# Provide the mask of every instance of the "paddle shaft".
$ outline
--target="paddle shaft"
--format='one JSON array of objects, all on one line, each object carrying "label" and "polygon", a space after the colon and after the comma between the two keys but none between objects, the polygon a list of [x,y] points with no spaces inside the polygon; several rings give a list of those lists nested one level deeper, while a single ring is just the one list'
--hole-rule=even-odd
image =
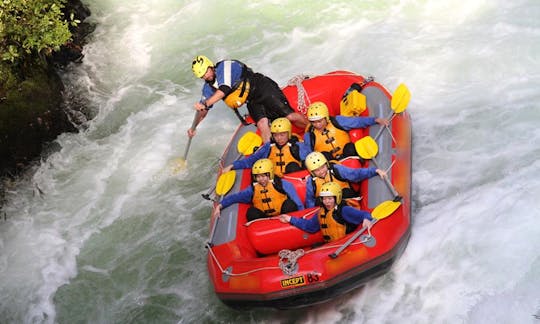
[{"label": "paddle shaft", "polygon": [[[332,253],[328,256],[334,259],[337,258],[339,254],[354,242],[354,241],[369,227],[365,226],[360,230],[358,231],[341,246],[335,251]],[[371,227],[377,223],[378,219],[375,219],[372,223]]]},{"label": "paddle shaft", "polygon": [[211,247],[211,242],[215,233],[217,227],[217,223],[219,220],[221,216],[221,211],[220,213],[214,220],[211,231],[210,230],[209,241],[208,243]]},{"label": "paddle shaft", "polygon": [[[199,113],[198,109],[195,113],[193,121],[190,129],[195,130],[198,123],[199,117]],[[187,145],[183,156],[183,160],[186,160],[188,155],[192,140],[193,137],[189,137]]]},{"label": "paddle shaft", "polygon": [[[389,127],[382,125],[379,130],[375,137],[374,138],[375,141],[379,138],[383,131]],[[386,119],[390,121],[388,122],[391,122],[395,115],[395,114],[393,111]],[[387,130],[390,132],[390,129]]]},{"label": "paddle shaft", "polygon": [[186,148],[182,159],[185,161],[187,158],[188,153],[191,145],[192,139],[192,138],[191,136],[188,140]]},{"label": "paddle shaft", "polygon": [[[389,180],[387,176],[383,178],[383,179],[388,188],[392,193],[394,197],[395,198],[399,196],[398,192],[396,190],[392,184]],[[378,164],[378,163],[374,157],[371,160],[374,164],[376,168],[381,169]]]},{"label": "paddle shaft", "polygon": [[[410,93],[408,88],[404,84],[400,84],[392,96],[391,105],[392,113],[388,115],[387,119],[391,122],[395,115],[402,112],[406,109],[410,99]],[[377,140],[384,130],[386,126],[380,128],[378,132],[374,138],[374,140]]]},{"label": "paddle shaft", "polygon": [[[212,200],[211,195],[216,192],[215,191],[217,186],[217,182],[219,179],[219,177],[216,181],[216,184],[211,188],[210,188],[206,194],[202,194],[202,197],[207,200],[214,201],[214,202],[218,200],[214,199],[213,198]],[[239,160],[242,156],[241,152],[235,159],[234,161]]]},{"label": "paddle shaft", "polygon": [[[215,201],[213,202],[219,201],[216,199],[215,198],[213,199],[212,200],[211,195],[214,194],[217,187],[217,184],[219,180],[219,176],[214,185],[214,186],[209,189],[206,194],[201,194],[202,197],[206,200]],[[237,155],[239,156],[233,161],[239,160],[241,156],[242,158],[242,154]],[[216,197],[217,199],[217,196],[219,196],[218,194]]]},{"label": "paddle shaft", "polygon": [[[210,242],[212,241],[215,234],[216,228],[217,228],[217,224],[221,217],[221,210],[219,214],[217,217],[216,217],[212,225],[212,228],[210,232],[209,239],[209,245],[212,246],[212,244]],[[216,201],[214,200],[214,202],[218,202]]]},{"label": "paddle shaft", "polygon": [[[213,186],[213,187],[208,190],[206,194],[201,194],[204,199],[208,200],[215,201],[214,199],[210,198],[210,195],[215,191],[216,187],[216,185]],[[217,182],[216,183],[217,185]]]},{"label": "paddle shaft", "polygon": [[[210,197],[212,193],[214,193],[216,189],[217,185],[217,180],[216,183],[211,189],[210,188],[206,194],[202,194],[202,197],[207,200],[214,201],[218,201],[215,199],[213,199]],[[239,152],[237,156],[235,157],[233,161],[236,161],[239,160],[242,156],[253,153],[251,152]],[[247,151],[253,151],[254,149],[253,145],[252,145],[248,147],[252,149],[250,150]],[[245,133],[244,136],[246,135]]]},{"label": "paddle shaft", "polygon": [[[214,202],[220,202],[223,198],[225,196],[221,195],[216,195],[215,199],[210,196],[215,193],[216,187],[216,185],[214,185],[211,189],[210,188],[206,194],[201,194],[202,197],[206,200],[208,200]],[[216,198],[221,197],[219,200]]]}]

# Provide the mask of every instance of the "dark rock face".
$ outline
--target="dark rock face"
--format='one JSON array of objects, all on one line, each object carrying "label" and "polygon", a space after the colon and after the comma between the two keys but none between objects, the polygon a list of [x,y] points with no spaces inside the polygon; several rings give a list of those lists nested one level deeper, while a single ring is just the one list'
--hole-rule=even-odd
[{"label": "dark rock face", "polygon": [[0,130],[1,134],[0,143],[0,153],[2,157],[0,166],[4,172],[14,173],[23,169],[32,160],[39,156],[43,143],[50,141],[63,132],[75,130],[74,126],[69,123],[63,111],[62,84],[55,72],[41,67],[35,67],[33,73],[15,89],[8,90],[5,99],[0,104]]},{"label": "dark rock face", "polygon": [[76,27],[72,27],[73,41],[62,46],[61,50],[52,54],[47,60],[26,65],[23,73],[12,67],[0,66],[0,73],[8,72],[15,74],[12,79],[7,78],[4,84],[0,83],[0,176],[14,175],[25,169],[29,163],[39,157],[45,144],[53,140],[62,133],[77,131],[76,127],[69,119],[66,113],[66,108],[77,111],[84,111],[83,107],[70,107],[63,95],[64,86],[58,75],[57,70],[72,62],[81,62],[83,58],[82,49],[85,38],[95,27],[83,21],[91,14],[89,10],[78,0],[69,0],[64,9],[65,17],[69,17],[73,13],[75,18],[82,22]]}]

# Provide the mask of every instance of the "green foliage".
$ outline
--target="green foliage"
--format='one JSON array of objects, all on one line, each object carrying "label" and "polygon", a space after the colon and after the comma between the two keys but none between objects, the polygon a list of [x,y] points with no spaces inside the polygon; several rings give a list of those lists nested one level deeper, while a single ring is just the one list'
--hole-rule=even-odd
[{"label": "green foliage", "polygon": [[50,53],[54,50],[58,50],[60,46],[71,40],[71,33],[68,26],[72,25],[75,26],[80,21],[74,20],[72,14],[67,21],[62,11],[66,0],[0,0],[0,51],[2,60],[14,63],[21,61],[34,54],[45,55]]}]

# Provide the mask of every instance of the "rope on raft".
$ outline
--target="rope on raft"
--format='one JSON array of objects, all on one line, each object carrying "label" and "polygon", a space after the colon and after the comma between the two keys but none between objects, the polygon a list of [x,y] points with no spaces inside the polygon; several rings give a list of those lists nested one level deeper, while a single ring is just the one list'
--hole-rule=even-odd
[{"label": "rope on raft", "polygon": [[283,273],[289,276],[293,275],[298,271],[298,267],[297,260],[305,254],[304,249],[298,249],[295,251],[293,251],[286,249],[280,251],[278,255],[280,259],[279,266]]},{"label": "rope on raft", "polygon": [[[221,273],[230,276],[241,276],[246,275],[260,271],[269,270],[282,270],[285,274],[285,271],[290,269],[290,270],[294,270],[294,265],[287,264],[287,262],[283,262],[283,265],[288,269],[284,270],[282,267],[282,255],[286,257],[290,255],[291,257],[295,257],[295,261],[302,256],[305,255],[323,250],[331,249],[334,250],[337,248],[341,247],[341,245],[327,245],[316,248],[306,251],[301,249],[293,252],[294,256],[288,253],[292,251],[287,250],[283,250],[279,252],[278,256],[280,259],[279,266],[271,267],[263,267],[254,269],[244,272],[238,273],[234,273],[228,269],[224,269],[217,257],[213,252],[211,244],[207,243],[206,247],[207,247],[210,254],[212,258],[220,270]],[[362,244],[366,243],[370,238],[364,238],[351,244],[351,246]],[[286,273],[290,276],[291,274]],[[371,233],[368,234],[371,236]]]},{"label": "rope on raft", "polygon": [[[311,76],[304,74],[300,74],[291,78],[287,83],[288,86],[297,86],[297,107],[298,111],[305,115],[306,115],[307,111],[307,107],[312,103],[303,85],[303,81],[311,78]],[[332,77],[339,76],[352,75],[349,73],[335,73],[337,74],[325,75],[321,75],[317,77]],[[374,81],[374,76],[369,76],[360,84],[361,88],[370,82]]]},{"label": "rope on raft", "polygon": [[289,80],[287,84],[290,86],[296,86],[298,94],[297,105],[298,110],[304,115],[306,115],[307,111],[307,107],[311,104],[311,102],[303,86],[302,82],[305,80],[310,78],[310,76],[302,74],[295,76]]},{"label": "rope on raft", "polygon": [[[260,271],[269,270],[280,270],[285,274],[291,276],[295,274],[298,270],[296,261],[301,257],[321,250],[334,249],[341,247],[341,245],[326,245],[305,251],[302,248],[295,251],[291,251],[286,249],[280,251],[277,255],[279,259],[278,266],[274,267],[262,267],[239,273],[233,273],[231,269],[224,269],[214,252],[210,243],[207,243],[206,246],[212,258],[220,270],[221,273],[230,276],[241,276],[246,275]],[[362,244],[366,243],[371,235],[371,233],[368,229],[368,237],[357,241],[351,244],[351,246]],[[302,217],[304,218],[314,213],[318,210],[313,210]],[[256,220],[250,222],[255,222]]]}]

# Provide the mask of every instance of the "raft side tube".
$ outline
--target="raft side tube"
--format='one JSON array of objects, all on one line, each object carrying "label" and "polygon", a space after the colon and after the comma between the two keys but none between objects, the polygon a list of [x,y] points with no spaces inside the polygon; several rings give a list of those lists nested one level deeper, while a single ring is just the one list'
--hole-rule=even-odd
[{"label": "raft side tube", "polygon": [[[315,244],[324,242],[322,235],[320,231],[312,234],[303,231],[290,224],[282,223],[277,217],[259,219],[246,223],[248,239],[255,250],[259,253],[263,255],[275,254],[284,249],[293,250],[310,247]],[[305,210],[287,213],[293,217],[301,217],[306,216],[307,218],[316,217],[317,208],[311,208]]]}]

